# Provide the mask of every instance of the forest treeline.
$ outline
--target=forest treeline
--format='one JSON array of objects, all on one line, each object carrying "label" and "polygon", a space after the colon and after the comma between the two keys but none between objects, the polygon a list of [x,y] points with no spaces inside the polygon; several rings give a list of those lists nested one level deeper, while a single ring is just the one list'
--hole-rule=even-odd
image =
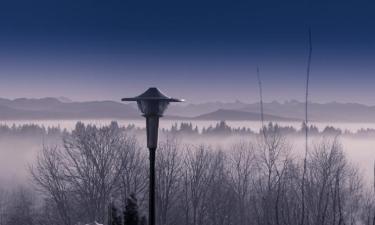
[{"label": "forest treeline", "polygon": [[[232,127],[224,121],[220,121],[215,124],[199,129],[196,125],[194,126],[192,122],[182,122],[173,124],[170,129],[161,129],[161,133],[176,135],[188,135],[192,136],[197,135],[204,136],[209,135],[213,136],[218,135],[228,136],[233,135],[251,135],[255,136],[261,134],[261,130],[257,131],[246,127]],[[42,135],[47,136],[65,136],[63,135],[70,132],[68,130],[59,126],[51,127],[40,126],[36,124],[8,125],[2,124],[4,125],[0,125],[0,137],[13,136],[21,136],[25,135],[30,136],[38,136]],[[309,135],[314,136],[337,136],[337,135],[353,137],[375,137],[375,129],[369,128],[362,128],[356,131],[342,130],[333,126],[327,126],[323,129],[319,130],[315,125],[310,125],[308,129]],[[299,136],[304,135],[307,126],[302,122],[300,128],[296,128],[292,126],[282,126],[276,123],[269,122],[265,128],[266,129],[276,129],[281,134],[287,136]],[[138,134],[144,134],[145,130],[146,129],[137,127],[133,123],[126,126],[118,126],[124,132]]]},{"label": "forest treeline", "polygon": [[[237,142],[229,147],[221,148],[197,143],[181,144],[175,136],[171,135],[162,140],[157,151],[156,174],[156,193],[157,225],[168,225],[314,225],[375,224],[375,210],[374,187],[365,182],[374,178],[363,177],[358,169],[352,165],[343,152],[343,148],[337,138],[324,138],[319,142],[310,146],[306,163],[306,179],[302,183],[303,159],[293,154],[287,137],[272,125],[255,138]],[[115,123],[101,127],[78,123],[73,131],[64,133],[62,146],[43,146],[36,161],[29,169],[34,189],[26,187],[0,193],[0,225],[68,225],[85,224],[95,221],[105,224],[129,224],[123,218],[129,215],[129,198],[136,211],[138,224],[144,224],[147,211],[148,181],[148,153],[134,135],[121,128]],[[302,210],[302,199],[305,203]]]}]

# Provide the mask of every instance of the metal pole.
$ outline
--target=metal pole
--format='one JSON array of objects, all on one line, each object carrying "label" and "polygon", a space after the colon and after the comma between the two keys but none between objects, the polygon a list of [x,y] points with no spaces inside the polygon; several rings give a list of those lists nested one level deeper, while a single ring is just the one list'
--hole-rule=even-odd
[{"label": "metal pole", "polygon": [[150,156],[149,161],[150,159],[150,168],[149,193],[149,225],[155,225],[155,156],[156,148],[149,148]]}]

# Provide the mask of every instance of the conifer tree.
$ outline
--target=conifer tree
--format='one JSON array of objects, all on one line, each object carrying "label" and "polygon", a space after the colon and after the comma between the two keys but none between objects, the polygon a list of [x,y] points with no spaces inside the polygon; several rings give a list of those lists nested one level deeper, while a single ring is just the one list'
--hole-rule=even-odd
[{"label": "conifer tree", "polygon": [[140,225],[147,225],[147,220],[145,216],[144,215],[141,219]]},{"label": "conifer tree", "polygon": [[140,225],[140,221],[139,218],[137,200],[135,194],[131,194],[127,201],[125,208],[124,215],[124,225]]},{"label": "conifer tree", "polygon": [[113,202],[110,204],[109,211],[109,218],[108,225],[121,225],[122,223],[121,218],[118,214],[118,210],[114,203]]}]

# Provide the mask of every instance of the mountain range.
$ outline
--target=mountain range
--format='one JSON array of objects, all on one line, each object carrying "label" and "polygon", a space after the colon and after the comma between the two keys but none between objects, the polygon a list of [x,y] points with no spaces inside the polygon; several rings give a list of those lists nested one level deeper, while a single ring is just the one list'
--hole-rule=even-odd
[{"label": "mountain range", "polygon": [[[349,103],[330,102],[326,103],[308,103],[308,112],[309,120],[313,121],[330,122],[375,122],[375,107],[357,103]],[[259,116],[260,106],[259,102],[255,103],[245,103],[238,101],[230,103],[212,103],[191,104],[179,105],[175,104],[170,106],[168,113],[182,116],[197,117],[202,117],[202,114],[211,113],[218,110],[231,110],[252,113],[257,113]],[[293,120],[302,121],[305,116],[305,103],[294,100],[286,101],[282,103],[275,101],[263,103],[263,109],[265,116],[265,120],[268,120],[267,115],[279,117],[285,120]],[[271,119],[272,120],[281,120],[279,119]]]},{"label": "mountain range", "polygon": [[[234,110],[222,109],[220,109],[213,112],[204,114],[194,117],[193,118],[193,119],[198,120],[245,120],[256,121],[261,119],[260,114],[258,113],[242,111]],[[299,120],[295,118],[281,117],[273,115],[265,114],[263,116],[265,121],[296,121]]]},{"label": "mountain range", "polygon": [[[110,101],[98,101],[76,102],[64,97],[56,98],[47,97],[38,99],[18,98],[13,100],[0,98],[0,120],[15,120],[70,119],[139,119],[140,116],[135,103],[125,104],[120,102]],[[166,116],[167,119],[185,120],[260,120],[260,103],[245,103],[238,101],[230,103],[212,102],[197,104],[192,104],[182,103],[170,105]],[[375,106],[371,106],[355,103],[345,103],[332,102],[328,103],[309,103],[309,119],[313,121],[346,122],[375,122]],[[303,102],[294,100],[281,103],[276,101],[264,103],[264,119],[275,121],[301,121],[304,117],[304,110],[305,106]]]},{"label": "mountain range", "polygon": [[6,99],[0,99],[0,119],[6,120],[31,119],[98,119],[109,118],[113,119],[128,118],[138,118],[139,114],[135,108],[129,105],[123,104],[117,102],[109,101],[76,102],[62,101],[56,98],[28,99],[22,98],[12,100]]}]

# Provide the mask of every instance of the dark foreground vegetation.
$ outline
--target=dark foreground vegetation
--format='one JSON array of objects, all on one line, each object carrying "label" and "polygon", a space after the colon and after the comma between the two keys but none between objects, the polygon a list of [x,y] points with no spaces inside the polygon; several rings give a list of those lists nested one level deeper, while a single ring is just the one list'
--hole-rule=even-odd
[{"label": "dark foreground vegetation", "polygon": [[[157,225],[331,225],[360,224],[369,225],[375,223],[375,200],[373,187],[363,180],[373,180],[373,178],[364,178],[345,156],[336,135],[328,135],[319,142],[309,147],[306,164],[306,172],[303,181],[303,159],[291,152],[291,144],[279,126],[269,125],[261,134],[253,132],[251,138],[244,139],[228,147],[213,147],[207,144],[191,143],[181,143],[174,133],[182,132],[180,127],[173,130],[161,140],[157,153],[156,175],[157,197]],[[68,225],[85,224],[95,221],[105,224],[146,224],[148,184],[148,153],[137,139],[135,127],[120,128],[115,122],[103,127],[99,127],[78,123],[73,132],[41,129],[47,135],[61,135],[62,143],[55,146],[45,146],[40,152],[35,163],[29,167],[33,185],[2,191],[0,197],[0,225]],[[22,129],[15,127],[8,129],[2,126],[1,133]],[[185,123],[189,130],[196,130],[190,125]],[[221,123],[216,127],[223,126],[227,129],[225,124]]]}]

